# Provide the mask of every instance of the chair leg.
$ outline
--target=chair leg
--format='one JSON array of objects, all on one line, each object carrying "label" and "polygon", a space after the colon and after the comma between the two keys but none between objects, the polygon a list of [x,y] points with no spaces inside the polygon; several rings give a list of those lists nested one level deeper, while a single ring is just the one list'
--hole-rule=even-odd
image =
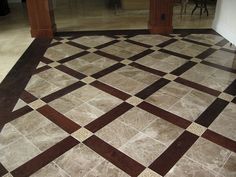
[{"label": "chair leg", "polygon": [[204,2],[204,7],[207,14],[208,17],[209,15],[209,14],[207,6],[206,0]]},{"label": "chair leg", "polygon": [[194,9],[192,11],[191,15],[193,15],[193,14],[197,8],[198,7],[198,3],[196,3]]}]

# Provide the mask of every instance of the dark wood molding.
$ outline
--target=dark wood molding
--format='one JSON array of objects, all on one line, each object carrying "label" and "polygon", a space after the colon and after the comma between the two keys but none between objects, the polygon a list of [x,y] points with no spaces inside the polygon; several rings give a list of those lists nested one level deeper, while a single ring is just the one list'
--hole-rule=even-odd
[{"label": "dark wood molding", "polygon": [[173,10],[173,0],[164,0],[166,1],[160,0],[150,0],[150,6],[149,19],[148,26],[150,33],[159,34],[170,34],[173,30],[172,22]]},{"label": "dark wood molding", "polygon": [[32,37],[53,37],[54,33],[56,30],[56,28],[54,14],[52,2],[52,0],[27,0],[27,4],[29,20],[31,27],[31,33]]}]

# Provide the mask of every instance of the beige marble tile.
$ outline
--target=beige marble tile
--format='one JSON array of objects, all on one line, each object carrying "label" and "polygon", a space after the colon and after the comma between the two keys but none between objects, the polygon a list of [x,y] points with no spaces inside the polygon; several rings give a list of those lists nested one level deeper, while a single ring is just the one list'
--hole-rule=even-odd
[{"label": "beige marble tile", "polygon": [[126,100],[126,102],[134,106],[136,106],[142,102],[143,102],[143,100],[135,96],[134,96],[130,97],[130,98]]},{"label": "beige marble tile", "polygon": [[83,104],[83,100],[82,102],[79,98],[72,94],[67,94],[49,103],[50,106],[59,112],[63,114],[64,114],[69,111],[82,104]]},{"label": "beige marble tile", "polygon": [[162,176],[158,174],[152,170],[148,168],[147,168],[137,177],[160,177]]},{"label": "beige marble tile", "polygon": [[153,139],[149,138],[149,137],[142,133],[138,133],[137,135],[133,137],[130,141],[120,148],[122,152],[123,152],[135,160],[147,167],[148,166],[165,150],[165,146],[162,144],[158,142]]},{"label": "beige marble tile", "polygon": [[71,135],[79,141],[82,142],[87,139],[94,134],[88,130],[87,129],[82,127],[83,128],[81,128],[75,132],[71,134]]},{"label": "beige marble tile", "polygon": [[73,77],[66,74],[65,73],[58,70],[54,68],[52,68],[50,69],[45,71],[38,74],[38,76],[47,81],[54,84],[55,85],[61,88],[63,88],[72,84],[78,81],[78,80]]},{"label": "beige marble tile", "polygon": [[231,118],[235,118],[236,114],[236,105],[232,103],[229,103],[225,109],[223,110],[222,114],[226,116],[233,117]]},{"label": "beige marble tile", "polygon": [[60,89],[59,87],[47,81],[36,75],[32,76],[32,77],[27,85],[25,90],[29,92],[38,98],[41,98]]},{"label": "beige marble tile", "polygon": [[210,170],[212,170],[216,172],[219,172],[220,168],[223,166],[230,154],[230,151],[224,148],[205,139],[201,138],[199,138],[191,148],[187,151],[186,155],[190,158],[199,163]]},{"label": "beige marble tile", "polygon": [[85,84],[89,84],[97,80],[92,77],[89,76],[85,78],[80,81],[87,83]]},{"label": "beige marble tile", "polygon": [[183,131],[183,129],[177,126],[162,119],[158,118],[146,128],[142,131],[142,132],[150,137],[154,138],[155,139],[165,145],[168,146],[176,139],[177,139],[177,137],[181,135]]},{"label": "beige marble tile", "polygon": [[40,99],[37,100],[32,102],[33,103],[28,104],[29,106],[35,110],[45,105],[46,105],[46,103]]},{"label": "beige marble tile", "polygon": [[168,177],[203,177],[216,177],[217,175],[210,171],[205,168],[204,168],[199,164],[189,159],[189,158],[184,157],[180,159],[176,164],[165,176]]},{"label": "beige marble tile", "polygon": [[31,111],[33,112],[28,113],[21,117],[11,122],[12,125],[23,134],[26,135],[50,123],[50,121],[42,115],[36,111]]},{"label": "beige marble tile", "polygon": [[156,34],[157,35],[137,35],[133,37],[130,38],[131,40],[139,42],[150,45],[154,45],[152,46],[160,44],[170,39],[170,37],[160,35]]},{"label": "beige marble tile", "polygon": [[222,93],[217,97],[220,98],[229,102],[231,102],[234,98],[234,96],[226,93]]},{"label": "beige marble tile", "polygon": [[49,123],[51,124],[48,124],[35,131],[34,131],[26,136],[30,141],[42,151],[44,151],[51,147],[62,140],[68,136],[68,134],[59,127],[53,123]]},{"label": "beige marble tile", "polygon": [[30,176],[34,177],[56,177],[54,176],[59,177],[70,177],[65,171],[58,167],[58,165],[52,162],[53,163],[50,163],[44,167],[39,170],[35,173]]},{"label": "beige marble tile", "polygon": [[117,120],[114,120],[114,121],[104,127],[98,131],[97,130],[96,135],[111,145],[116,148],[118,148],[124,144],[129,140],[135,135],[139,132]]},{"label": "beige marble tile", "polygon": [[21,134],[16,130],[14,126],[13,126],[9,123],[5,124],[5,125],[1,131],[0,136],[0,149],[1,149],[6,146],[9,145],[9,144],[14,142],[18,139],[23,137],[22,134]]},{"label": "beige marble tile", "polygon": [[102,91],[94,87],[89,85],[87,85],[83,86],[83,87],[76,90],[70,93],[74,95],[81,100],[85,102],[86,102],[100,94],[103,93]]},{"label": "beige marble tile", "polygon": [[226,162],[224,166],[222,168],[220,174],[221,174],[228,177],[232,177],[236,176],[236,155],[233,151],[231,155],[229,158]]},{"label": "beige marble tile", "polygon": [[196,90],[193,90],[181,99],[168,110],[173,113],[191,121],[193,121],[197,119],[204,110],[214,101],[215,97],[210,95]]},{"label": "beige marble tile", "polygon": [[14,111],[19,109],[27,105],[23,100],[19,99],[18,100],[13,110]]},{"label": "beige marble tile", "polygon": [[157,118],[156,116],[145,111],[137,107],[135,107],[133,108],[118,118],[118,120],[119,120],[132,127],[140,131],[144,129],[146,127]]},{"label": "beige marble tile", "polygon": [[167,93],[163,93],[158,91],[156,92],[150,96],[144,101],[146,101],[154,105],[163,109],[167,109],[169,108],[179,100],[180,99],[176,97],[168,94]]},{"label": "beige marble tile", "polygon": [[47,65],[53,68],[55,68],[57,66],[61,65],[61,64],[57,62],[54,62]]},{"label": "beige marble tile", "polygon": [[122,100],[119,99],[111,95],[104,92],[90,100],[88,103],[94,106],[100,110],[104,112],[107,112],[119,105],[121,102],[122,104]]},{"label": "beige marble tile", "polygon": [[95,47],[105,43],[107,43],[115,39],[105,36],[84,36],[73,40],[74,42],[90,47]]},{"label": "beige marble tile", "polygon": [[126,60],[123,60],[119,63],[122,63],[126,65],[127,65],[133,62],[133,61],[125,59]]},{"label": "beige marble tile", "polygon": [[120,169],[108,161],[105,161],[103,162],[99,165],[93,169],[86,175],[84,176],[87,177],[103,177],[107,176],[112,177],[129,177],[129,175],[128,175]]},{"label": "beige marble tile", "polygon": [[202,126],[201,125],[194,122],[186,129],[186,130],[198,136],[200,136],[208,129],[206,127]]},{"label": "beige marble tile", "polygon": [[19,138],[18,140],[1,149],[0,154],[0,161],[3,165],[9,171],[11,171],[23,164],[29,160],[36,156],[40,153],[38,149],[31,144],[26,138]]},{"label": "beige marble tile", "polygon": [[177,77],[177,76],[170,74],[166,74],[163,78],[167,79],[171,81],[175,80]]},{"label": "beige marble tile", "polygon": [[89,171],[95,167],[95,166],[100,164],[103,160],[103,158],[96,153],[85,145],[83,144],[79,144],[59,157],[55,160],[56,163],[71,176],[83,176]]},{"label": "beige marble tile", "polygon": [[99,117],[105,113],[97,108],[86,103],[83,104],[82,104],[78,107],[74,109],[73,109],[65,114],[66,116],[67,117],[81,126],[84,126],[91,122]]},{"label": "beige marble tile", "polygon": [[199,42],[206,43],[212,45],[213,45],[221,41],[222,39],[223,41],[223,37],[219,36],[220,35],[208,34],[191,34],[187,36],[184,38],[192,40]]},{"label": "beige marble tile", "polygon": [[84,50],[81,49],[76,47],[63,43],[49,48],[48,48],[44,56],[47,58],[48,58],[54,61],[57,61],[62,59],[76,54]]}]

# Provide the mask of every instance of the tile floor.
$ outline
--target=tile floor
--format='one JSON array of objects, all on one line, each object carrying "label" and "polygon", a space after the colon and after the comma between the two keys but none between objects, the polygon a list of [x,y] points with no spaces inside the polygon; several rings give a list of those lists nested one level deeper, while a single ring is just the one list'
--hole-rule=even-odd
[{"label": "tile floor", "polygon": [[32,176],[37,177],[54,176],[119,177],[129,176],[150,177],[158,177],[162,176],[171,177],[184,176],[209,177],[236,177],[236,171],[236,60],[236,48],[229,45],[228,41],[216,34],[200,34],[182,33],[165,36],[145,34],[131,35],[113,35],[59,36],[52,41],[19,99],[13,111],[14,119],[6,124],[0,134],[0,175],[5,177]]}]

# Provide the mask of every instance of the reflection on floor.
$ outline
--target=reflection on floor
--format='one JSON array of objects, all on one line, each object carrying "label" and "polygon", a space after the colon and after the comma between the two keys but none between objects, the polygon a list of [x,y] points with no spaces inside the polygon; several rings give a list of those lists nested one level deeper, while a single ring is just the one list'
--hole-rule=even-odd
[{"label": "reflection on floor", "polygon": [[236,48],[232,48],[226,40],[215,34],[194,34],[184,33],[166,36],[142,34],[136,35],[94,35],[58,37],[53,40],[17,103],[13,113],[15,120],[7,123],[0,135],[0,169],[1,175],[10,172],[14,176],[31,176],[38,177],[53,176],[76,177],[80,176],[95,177],[115,176],[120,177],[130,176],[149,177],[158,177],[163,176],[170,177],[185,176],[214,177],[229,177],[236,176],[236,97]]}]

